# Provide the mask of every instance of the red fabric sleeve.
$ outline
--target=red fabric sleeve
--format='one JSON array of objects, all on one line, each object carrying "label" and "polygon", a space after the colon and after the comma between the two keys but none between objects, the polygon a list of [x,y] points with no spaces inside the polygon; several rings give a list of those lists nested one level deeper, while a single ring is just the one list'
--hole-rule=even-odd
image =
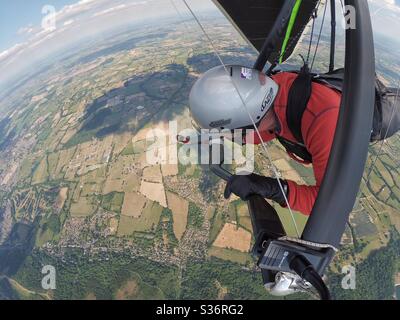
[{"label": "red fabric sleeve", "polygon": [[309,128],[309,132],[305,136],[305,143],[313,158],[313,169],[316,182],[316,186],[311,186],[299,185],[292,181],[288,181],[289,191],[289,202],[290,206],[293,210],[298,211],[306,215],[310,215],[317,197],[321,185],[324,177],[330,154],[330,152],[334,138],[337,123],[339,108],[336,107],[327,109],[315,117]]}]

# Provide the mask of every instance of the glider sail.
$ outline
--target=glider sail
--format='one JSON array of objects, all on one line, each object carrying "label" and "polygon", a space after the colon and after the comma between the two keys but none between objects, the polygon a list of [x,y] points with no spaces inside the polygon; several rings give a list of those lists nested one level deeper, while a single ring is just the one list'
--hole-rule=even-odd
[{"label": "glider sail", "polygon": [[283,63],[283,59],[289,42],[292,35],[292,32],[300,10],[302,2],[302,0],[297,0],[293,8],[289,22],[284,40],[283,45],[282,43],[282,48],[280,51],[279,63]]},{"label": "glider sail", "polygon": [[274,28],[277,21],[281,19],[280,15],[284,10],[285,6],[289,6],[289,22],[284,24],[284,28],[276,31],[281,34],[274,34],[280,38],[274,46],[274,51],[268,60],[271,64],[277,61],[281,63],[287,60],[292,54],[319,1],[317,0],[296,0],[292,1],[272,0],[213,0],[216,4],[242,35],[258,52],[261,52],[268,36],[275,32]]}]

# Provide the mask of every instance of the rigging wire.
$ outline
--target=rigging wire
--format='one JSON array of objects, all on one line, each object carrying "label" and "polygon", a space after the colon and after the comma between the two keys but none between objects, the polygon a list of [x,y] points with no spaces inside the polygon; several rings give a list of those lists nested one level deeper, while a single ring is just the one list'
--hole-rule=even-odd
[{"label": "rigging wire", "polygon": [[327,12],[328,2],[326,2],[325,5],[323,17],[321,24],[321,26],[317,42],[313,58],[312,63],[310,69],[310,71],[311,73],[314,65],[318,50],[320,42],[323,29],[325,22],[326,14]]},{"label": "rigging wire", "polygon": [[345,11],[345,6],[343,0],[340,0],[343,13],[344,16],[346,12]]},{"label": "rigging wire", "polygon": [[176,11],[182,22],[185,26],[185,27],[188,31],[189,29],[187,25],[185,20],[180,11],[176,5],[174,0],[169,0],[169,1],[173,7],[175,11]]},{"label": "rigging wire", "polygon": [[315,25],[316,15],[316,10],[313,14],[312,19],[312,27],[310,37],[309,45],[308,49],[307,56],[305,63],[309,64],[309,61],[312,45],[314,34]]},{"label": "rigging wire", "polygon": [[320,7],[322,0],[320,0],[317,5],[313,12],[312,17],[312,26],[311,30],[309,46],[307,56],[306,62],[308,65],[311,52],[312,45],[314,36],[315,27],[315,23],[318,16],[319,7]]},{"label": "rigging wire", "polygon": [[[273,165],[272,158],[257,126],[256,123],[248,109],[244,99],[241,94],[235,82],[232,79],[232,83],[241,101],[243,106],[251,121],[257,135],[261,142],[261,145],[271,164],[272,169],[281,191],[283,195],[292,220],[293,225],[295,228],[296,234],[299,239],[301,236],[295,219],[294,214],[289,203],[288,198],[284,189],[277,170],[275,166]],[[193,17],[207,39],[215,54],[228,75],[229,73],[227,67],[223,61],[211,38],[206,31],[204,27],[186,0],[182,0],[185,5]]]}]

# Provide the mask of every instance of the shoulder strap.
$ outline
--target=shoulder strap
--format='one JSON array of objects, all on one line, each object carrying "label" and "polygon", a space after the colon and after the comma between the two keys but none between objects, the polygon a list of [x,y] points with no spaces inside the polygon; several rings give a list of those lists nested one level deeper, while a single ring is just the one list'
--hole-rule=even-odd
[{"label": "shoulder strap", "polygon": [[313,76],[310,72],[307,64],[305,64],[300,71],[297,77],[294,81],[289,91],[287,107],[286,114],[286,120],[289,128],[295,138],[299,142],[304,143],[302,132],[302,121],[303,115],[306,109],[311,96],[312,90],[312,80]]},{"label": "shoulder strap", "polygon": [[295,160],[302,163],[308,164],[313,162],[312,155],[310,154],[305,146],[299,143],[294,143],[278,135],[277,134],[277,139],[286,150],[289,155]]},{"label": "shoulder strap", "polygon": [[286,120],[289,128],[297,142],[297,144],[287,140],[282,137],[278,137],[278,139],[288,152],[290,154],[292,154],[308,163],[312,163],[312,156],[309,152],[304,144],[304,139],[302,133],[302,121],[304,113],[306,109],[312,93],[312,83],[315,82],[326,85],[335,90],[341,92],[343,87],[344,69],[338,69],[330,73],[318,75],[312,74],[309,69],[307,64],[305,64],[300,71],[297,77],[294,81],[289,91],[286,115]]}]

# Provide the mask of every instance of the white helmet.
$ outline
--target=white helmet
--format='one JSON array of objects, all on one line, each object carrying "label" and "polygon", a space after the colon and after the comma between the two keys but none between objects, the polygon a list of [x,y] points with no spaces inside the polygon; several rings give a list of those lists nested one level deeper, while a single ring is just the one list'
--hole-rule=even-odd
[{"label": "white helmet", "polygon": [[[260,71],[240,66],[218,66],[208,71],[196,82],[191,91],[189,99],[191,113],[193,119],[200,128],[205,129],[228,129],[232,130],[236,129],[247,128],[253,125],[248,113],[249,112],[255,123],[259,123],[272,106],[275,99],[278,93],[279,87],[271,78],[265,76],[265,83],[260,80]],[[243,99],[246,106],[243,105]]]}]

